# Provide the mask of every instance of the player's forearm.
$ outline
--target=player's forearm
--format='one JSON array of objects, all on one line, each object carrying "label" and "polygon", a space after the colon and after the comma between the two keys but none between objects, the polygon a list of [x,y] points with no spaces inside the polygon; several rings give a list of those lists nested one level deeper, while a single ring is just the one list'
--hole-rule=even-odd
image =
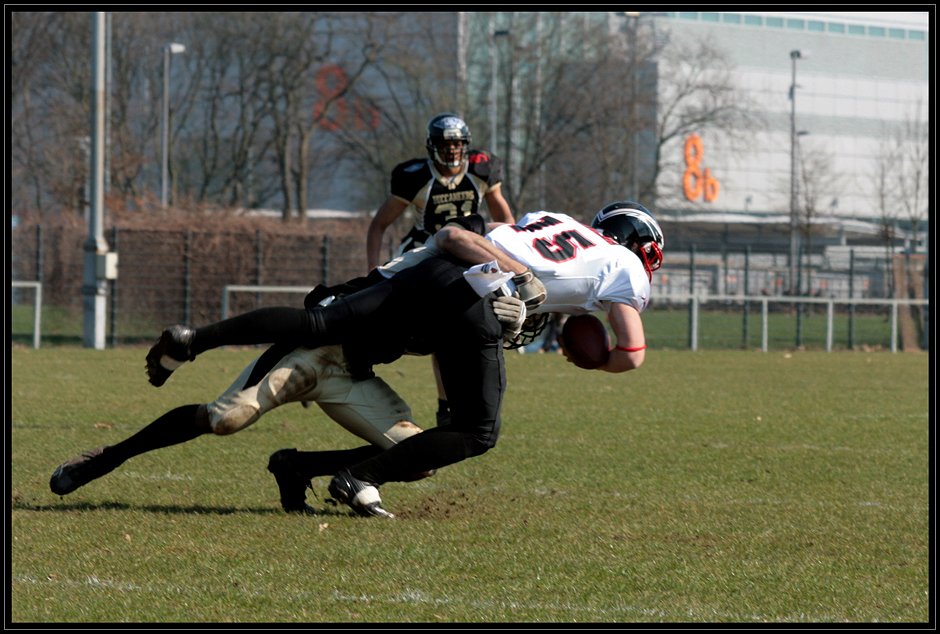
[{"label": "player's forearm", "polygon": [[645,349],[630,351],[617,350],[616,348],[611,351],[607,362],[597,369],[612,373],[620,373],[638,368],[643,362],[645,358]]},{"label": "player's forearm", "polygon": [[366,245],[368,269],[370,271],[384,262],[380,258],[381,247],[385,228],[375,228],[374,225],[370,225],[367,235]]},{"label": "player's forearm", "polygon": [[434,235],[435,242],[439,249],[471,264],[480,264],[496,260],[501,269],[516,274],[524,273],[527,269],[525,265],[513,258],[481,236],[461,228],[448,226],[443,228]]}]

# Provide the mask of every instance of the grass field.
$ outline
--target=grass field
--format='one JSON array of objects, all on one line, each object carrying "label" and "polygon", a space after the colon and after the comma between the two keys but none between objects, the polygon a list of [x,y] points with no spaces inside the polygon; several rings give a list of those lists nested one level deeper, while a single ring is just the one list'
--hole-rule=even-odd
[{"label": "grass field", "polygon": [[[931,620],[928,354],[707,351],[650,351],[642,369],[619,376],[578,370],[557,355],[507,354],[509,386],[498,447],[417,483],[384,485],[382,498],[397,520],[364,519],[326,503],[326,479],[316,479],[308,503],[323,511],[322,517],[291,517],[280,510],[274,478],[264,469],[270,453],[284,447],[343,448],[361,444],[315,409],[292,405],[274,411],[251,428],[227,438],[208,437],[134,458],[116,471],[61,499],[48,490],[48,478],[59,463],[82,451],[122,440],[172,407],[215,399],[257,351],[215,350],[182,369],[159,391],[147,384],[143,368],[145,349],[15,348],[11,351],[10,530],[12,623],[643,623],[923,623]],[[428,359],[408,357],[379,371],[412,405],[419,422],[433,420],[436,397]]]}]

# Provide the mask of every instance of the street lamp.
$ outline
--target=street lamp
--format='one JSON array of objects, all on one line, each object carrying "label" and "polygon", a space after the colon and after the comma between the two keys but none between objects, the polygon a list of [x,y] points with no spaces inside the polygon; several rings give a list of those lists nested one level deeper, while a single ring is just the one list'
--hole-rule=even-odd
[{"label": "street lamp", "polygon": [[169,43],[164,46],[164,74],[163,101],[162,128],[163,133],[162,146],[162,172],[161,185],[162,189],[161,198],[162,207],[166,208],[168,203],[168,175],[169,153],[169,86],[170,54],[177,54],[185,52],[185,45],[178,43]]},{"label": "street lamp", "polygon": [[790,196],[790,256],[789,260],[791,293],[797,294],[796,265],[798,257],[798,227],[796,189],[796,156],[797,134],[795,118],[796,66],[796,59],[808,57],[809,51],[794,50],[790,52],[792,71],[792,77],[789,95],[791,102],[791,173]]}]

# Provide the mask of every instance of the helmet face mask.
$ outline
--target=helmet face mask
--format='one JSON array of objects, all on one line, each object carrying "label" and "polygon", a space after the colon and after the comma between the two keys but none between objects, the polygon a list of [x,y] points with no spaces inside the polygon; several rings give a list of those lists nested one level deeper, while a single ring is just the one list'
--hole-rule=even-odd
[{"label": "helmet face mask", "polygon": [[467,158],[471,141],[471,135],[465,122],[455,114],[445,113],[433,117],[429,123],[427,128],[426,147],[430,158],[439,165],[450,168],[460,167]]},{"label": "helmet face mask", "polygon": [[662,232],[658,224],[646,208],[637,203],[626,201],[619,201],[606,206],[597,214],[590,226],[638,255],[643,262],[650,280],[653,272],[661,266],[663,258],[662,251],[664,240]]}]

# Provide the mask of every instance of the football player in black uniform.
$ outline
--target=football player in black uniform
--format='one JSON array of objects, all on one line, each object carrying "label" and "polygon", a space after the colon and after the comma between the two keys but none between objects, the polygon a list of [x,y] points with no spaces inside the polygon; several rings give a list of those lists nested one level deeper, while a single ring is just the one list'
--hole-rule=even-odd
[{"label": "football player in black uniform", "polygon": [[[470,149],[471,135],[466,123],[455,114],[445,113],[433,117],[427,126],[426,145],[429,158],[416,158],[397,165],[391,174],[391,194],[379,208],[369,227],[367,235],[367,258],[369,271],[386,262],[380,255],[384,232],[411,205],[415,209],[415,225],[403,240],[398,254],[421,246],[450,220],[480,212],[481,201],[485,199],[493,222],[513,224],[514,220],[509,206],[501,192],[502,169],[500,160],[488,152]],[[435,356],[433,362],[439,397],[438,424],[446,424],[449,419],[449,409],[440,376],[439,367]]]},{"label": "football player in black uniform", "polygon": [[514,220],[509,206],[501,192],[502,165],[500,160],[488,152],[470,149],[471,135],[465,122],[456,115],[446,113],[435,116],[428,124],[426,145],[429,157],[412,159],[395,166],[391,176],[391,194],[380,207],[370,225],[367,235],[367,254],[369,271],[387,261],[381,254],[382,239],[387,228],[411,205],[415,211],[415,225],[402,241],[399,254],[422,245],[449,220],[480,212],[481,201],[485,198],[493,222],[513,224]]}]

